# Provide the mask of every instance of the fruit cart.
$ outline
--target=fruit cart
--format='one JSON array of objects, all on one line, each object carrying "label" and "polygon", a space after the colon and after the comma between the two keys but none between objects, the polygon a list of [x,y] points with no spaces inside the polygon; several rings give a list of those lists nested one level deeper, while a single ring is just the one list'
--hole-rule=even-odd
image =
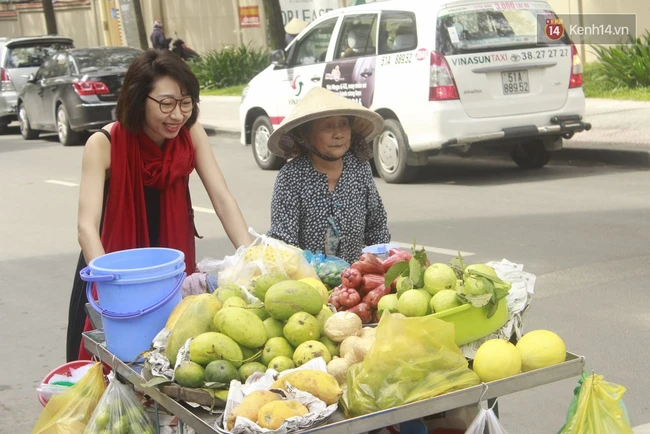
[{"label": "fruit cart", "polygon": [[[340,409],[323,425],[302,432],[325,434],[360,433],[475,404],[482,400],[491,399],[562,380],[579,376],[582,372],[585,362],[584,357],[568,352],[565,362],[545,368],[524,373],[500,380],[460,390],[413,403],[353,418],[346,419]],[[82,334],[86,350],[109,366],[118,374],[136,388],[151,397],[159,405],[178,418],[186,425],[194,429],[197,434],[205,434],[223,432],[214,427],[219,414],[211,414],[201,408],[193,408],[175,400],[163,393],[158,388],[145,386],[146,380],[142,374],[143,364],[125,364],[107,350],[104,344],[104,335],[100,329]]]}]

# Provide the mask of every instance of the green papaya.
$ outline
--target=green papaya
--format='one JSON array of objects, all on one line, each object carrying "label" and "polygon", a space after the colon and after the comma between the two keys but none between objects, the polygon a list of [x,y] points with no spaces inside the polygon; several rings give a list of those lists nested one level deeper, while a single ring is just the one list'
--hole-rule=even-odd
[{"label": "green papaya", "polygon": [[242,346],[250,348],[257,348],[263,346],[267,339],[266,328],[263,322],[258,316],[246,309],[234,307],[230,307],[219,310],[214,316],[214,325],[219,332],[224,334],[229,337]]},{"label": "green papaya", "polygon": [[266,293],[264,302],[266,310],[272,318],[283,320],[288,320],[294,313],[301,312],[306,312],[312,315],[318,315],[323,307],[323,300],[319,291],[307,283],[293,280],[286,280],[273,284]]},{"label": "green papaya", "polygon": [[165,352],[166,357],[170,360],[171,365],[175,367],[178,352],[188,339],[196,337],[203,333],[212,331],[214,315],[221,309],[221,302],[211,294],[199,294],[194,300],[183,312],[177,321],[169,336]]},{"label": "green papaya", "polygon": [[226,360],[230,362],[237,368],[242,364],[243,355],[240,346],[233,340],[229,337],[221,333],[213,332],[206,332],[194,338],[190,345],[190,360],[199,364],[205,366],[216,360]]}]

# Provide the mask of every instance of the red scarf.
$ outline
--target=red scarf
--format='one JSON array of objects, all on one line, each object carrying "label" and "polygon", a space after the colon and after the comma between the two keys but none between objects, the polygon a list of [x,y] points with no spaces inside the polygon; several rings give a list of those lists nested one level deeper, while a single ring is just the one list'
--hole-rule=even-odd
[{"label": "red scarf", "polygon": [[167,141],[162,149],[158,146],[144,133],[132,134],[116,122],[111,130],[111,175],[101,238],[106,253],[133,248],[150,247],[149,233],[143,185],[160,190],[160,221],[159,246],[181,250],[185,255],[186,271],[189,275],[196,270],[193,216],[188,188],[189,176],[194,169],[194,150],[189,131],[183,127],[175,138]]},{"label": "red scarf", "polygon": [[[191,274],[196,269],[195,256],[194,229],[193,215],[188,187],[189,176],[194,169],[194,150],[189,131],[183,127],[175,138],[166,140],[163,148],[159,147],[145,133],[133,134],[116,122],[111,130],[111,157],[109,190],[106,202],[101,241],[106,253],[133,248],[150,247],[149,232],[144,194],[144,185],[160,190],[160,219],[159,246],[177,249],[185,254],[186,273]],[[80,359],[90,359],[91,355],[86,352],[82,342],[80,350]],[[84,331],[93,330],[87,318]]]}]

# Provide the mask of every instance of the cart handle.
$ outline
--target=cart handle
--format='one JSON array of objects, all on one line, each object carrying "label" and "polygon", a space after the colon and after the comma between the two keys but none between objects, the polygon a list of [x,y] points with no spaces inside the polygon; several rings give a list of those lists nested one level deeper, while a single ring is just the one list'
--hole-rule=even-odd
[{"label": "cart handle", "polygon": [[179,277],[178,281],[170,292],[161,300],[152,306],[147,308],[132,312],[122,313],[114,312],[101,308],[94,299],[92,295],[92,282],[87,282],[86,293],[88,301],[92,308],[99,312],[104,317],[111,319],[125,319],[144,315],[157,309],[166,303],[174,297],[186,276],[184,271]]}]

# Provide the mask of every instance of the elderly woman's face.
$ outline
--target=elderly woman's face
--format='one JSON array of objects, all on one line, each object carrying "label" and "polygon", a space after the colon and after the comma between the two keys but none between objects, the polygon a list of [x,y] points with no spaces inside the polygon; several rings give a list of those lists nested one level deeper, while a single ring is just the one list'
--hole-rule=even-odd
[{"label": "elderly woman's face", "polygon": [[311,131],[309,137],[309,142],[317,151],[326,156],[339,159],[349,150],[351,141],[351,129],[348,118],[339,116],[335,116],[314,120],[311,124]]}]

